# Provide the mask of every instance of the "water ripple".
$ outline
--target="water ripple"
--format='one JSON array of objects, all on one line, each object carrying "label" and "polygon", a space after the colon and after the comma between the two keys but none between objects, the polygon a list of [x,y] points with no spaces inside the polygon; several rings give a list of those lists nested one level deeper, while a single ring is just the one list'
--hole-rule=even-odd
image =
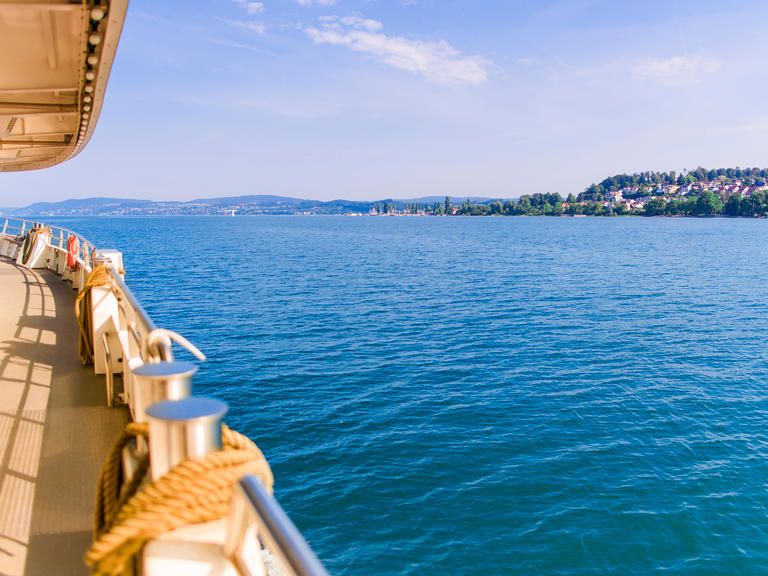
[{"label": "water ripple", "polygon": [[274,468],[278,497],[334,574],[648,574],[759,573],[768,570],[768,433],[764,432],[768,407],[766,334],[768,330],[768,245],[764,240],[768,222],[739,220],[485,218],[412,219],[266,218],[71,219],[67,222],[99,243],[124,249],[129,282],[158,323],[186,334],[210,356],[196,383],[198,393],[218,395],[231,403],[229,422],[258,441]]}]

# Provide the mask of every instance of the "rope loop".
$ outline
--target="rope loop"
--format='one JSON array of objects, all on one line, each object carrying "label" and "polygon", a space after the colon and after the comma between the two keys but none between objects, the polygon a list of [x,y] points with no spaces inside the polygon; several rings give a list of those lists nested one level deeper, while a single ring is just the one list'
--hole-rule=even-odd
[{"label": "rope loop", "polygon": [[103,264],[94,268],[88,276],[83,287],[78,294],[75,301],[75,314],[79,328],[80,336],[79,346],[80,358],[83,365],[93,364],[93,330],[91,314],[91,288],[106,285],[111,283],[111,274],[108,267]]},{"label": "rope loop", "polygon": [[261,450],[247,437],[222,425],[222,450],[213,452],[198,460],[186,460],[178,464],[159,479],[144,483],[148,467],[148,459],[143,459],[130,482],[121,487],[123,448],[135,437],[148,437],[147,425],[133,423],[128,425],[109,453],[99,482],[94,527],[94,542],[84,558],[86,563],[98,576],[115,576],[126,573],[131,558],[141,551],[146,542],[182,526],[213,521],[227,515],[236,482],[246,474],[256,475],[271,492],[273,485],[273,474]]}]

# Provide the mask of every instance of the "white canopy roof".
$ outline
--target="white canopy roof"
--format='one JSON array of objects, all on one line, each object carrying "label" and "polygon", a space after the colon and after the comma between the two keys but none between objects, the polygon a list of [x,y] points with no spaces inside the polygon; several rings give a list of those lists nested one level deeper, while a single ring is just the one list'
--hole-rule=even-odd
[{"label": "white canopy roof", "polygon": [[40,0],[13,1],[0,0],[0,172],[38,169],[52,166],[74,156],[86,145],[96,125],[127,7],[127,0],[96,1]]}]

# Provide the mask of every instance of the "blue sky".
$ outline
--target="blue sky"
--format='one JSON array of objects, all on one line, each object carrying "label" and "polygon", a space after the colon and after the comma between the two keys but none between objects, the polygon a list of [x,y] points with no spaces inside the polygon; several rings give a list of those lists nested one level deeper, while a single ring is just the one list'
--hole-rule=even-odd
[{"label": "blue sky", "polygon": [[576,192],[612,173],[705,167],[767,165],[768,105],[764,68],[768,53],[764,32],[768,3],[759,1],[475,0],[290,0],[183,2],[132,0],[99,125],[86,151],[64,165],[41,172],[1,175],[0,186],[4,205],[96,195],[160,199],[186,199],[219,195],[274,194],[322,199],[406,198],[428,195],[513,196],[536,192]]}]

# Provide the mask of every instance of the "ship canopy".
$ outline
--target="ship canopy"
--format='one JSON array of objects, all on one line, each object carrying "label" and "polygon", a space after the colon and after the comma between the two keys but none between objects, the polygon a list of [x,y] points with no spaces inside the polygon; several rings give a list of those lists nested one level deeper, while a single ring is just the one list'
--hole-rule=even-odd
[{"label": "ship canopy", "polygon": [[100,113],[108,79],[126,12],[127,0],[73,2],[65,0],[18,0],[14,1],[0,0],[0,172],[30,170],[49,167],[73,157],[89,142]]}]

